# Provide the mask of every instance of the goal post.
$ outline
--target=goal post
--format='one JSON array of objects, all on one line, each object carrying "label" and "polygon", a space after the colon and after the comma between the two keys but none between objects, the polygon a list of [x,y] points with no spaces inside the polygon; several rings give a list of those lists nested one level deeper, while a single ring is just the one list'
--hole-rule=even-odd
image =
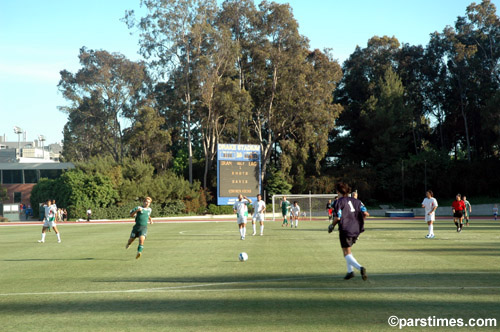
[{"label": "goal post", "polygon": [[314,217],[328,217],[326,209],[326,205],[329,199],[333,201],[339,195],[335,194],[312,194],[278,194],[272,196],[272,202],[273,222],[276,218],[276,213],[281,218],[281,212],[280,203],[285,196],[292,205],[296,200],[300,208],[300,215],[310,220]]}]

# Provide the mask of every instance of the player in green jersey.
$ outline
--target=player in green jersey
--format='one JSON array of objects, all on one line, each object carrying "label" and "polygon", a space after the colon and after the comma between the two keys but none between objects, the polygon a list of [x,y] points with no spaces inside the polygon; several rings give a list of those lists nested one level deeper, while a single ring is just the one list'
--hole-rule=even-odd
[{"label": "player in green jersey", "polygon": [[130,237],[126,246],[127,250],[136,238],[139,238],[139,244],[137,252],[136,259],[141,258],[142,254],[144,242],[147,235],[147,228],[148,222],[152,224],[151,214],[152,210],[150,207],[152,200],[150,197],[146,197],[143,203],[143,207],[139,206],[135,208],[130,211],[130,216],[135,218],[135,224],[133,227]]},{"label": "player in green jersey", "polygon": [[280,202],[280,206],[282,210],[282,215],[284,219],[283,218],[282,228],[286,223],[286,226],[288,226],[287,215],[291,207],[291,203],[287,200],[285,196],[284,196],[282,201]]},{"label": "player in green jersey", "polygon": [[466,207],[464,212],[464,217],[466,224],[466,226],[469,226],[469,218],[471,211],[471,205],[469,201],[467,200],[465,195],[463,196],[463,200],[464,202]]}]

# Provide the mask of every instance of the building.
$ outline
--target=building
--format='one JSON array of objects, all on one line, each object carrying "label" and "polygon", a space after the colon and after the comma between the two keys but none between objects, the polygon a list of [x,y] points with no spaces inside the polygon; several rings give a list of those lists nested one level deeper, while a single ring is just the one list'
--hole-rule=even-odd
[{"label": "building", "polygon": [[0,136],[0,185],[7,190],[8,199],[2,202],[6,204],[21,203],[28,205],[30,204],[31,191],[41,178],[45,178],[54,179],[60,176],[64,170],[70,169],[76,167],[71,163],[59,163],[59,154],[61,149],[57,150],[61,145],[56,143],[53,147],[55,151],[51,151],[52,144],[47,148],[43,146],[43,136],[40,136],[42,140],[27,141],[24,133],[23,141],[12,142],[8,142],[5,136]]}]

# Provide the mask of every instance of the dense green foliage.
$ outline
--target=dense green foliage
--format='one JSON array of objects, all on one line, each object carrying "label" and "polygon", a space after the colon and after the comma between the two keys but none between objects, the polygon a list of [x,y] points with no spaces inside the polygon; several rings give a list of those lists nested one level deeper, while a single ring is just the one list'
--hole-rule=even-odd
[{"label": "dense green foliage", "polygon": [[[367,41],[366,47],[358,46],[341,66],[330,49],[311,51],[307,37],[300,34],[290,5],[264,1],[257,5],[251,0],[227,0],[218,5],[215,0],[148,0],[141,2],[148,10],[140,19],[133,11],[128,11],[123,20],[131,30],[139,32],[140,53],[145,61],[133,62],[119,54],[81,48],[79,56],[82,68],[74,74],[62,70],[59,88],[70,105],[62,108],[69,116],[65,129],[64,159],[71,161],[86,162],[95,156],[112,158],[122,170],[110,175],[112,181],[121,181],[115,188],[124,202],[136,199],[136,193],[161,192],[160,197],[170,197],[172,188],[181,182],[170,175],[164,178],[162,174],[171,171],[195,184],[199,180],[208,201],[216,190],[216,159],[218,143],[260,144],[262,154],[261,166],[264,189],[269,193],[331,192],[335,181],[342,179],[350,183],[366,200],[383,201],[419,200],[430,187],[440,196],[453,196],[458,191],[471,195],[500,195],[500,186],[488,179],[488,170],[500,168],[500,21],[494,4],[489,0],[471,4],[453,25],[431,34],[428,45],[401,44],[396,37],[374,36]],[[136,183],[143,171],[156,174],[153,182]],[[174,188],[172,198],[197,196]],[[191,205],[196,199],[184,203],[189,211],[204,209]],[[129,160],[137,160],[150,168],[139,167]],[[125,178],[112,178],[123,173]]]},{"label": "dense green foliage", "polygon": [[56,200],[58,207],[68,208],[69,218],[85,218],[87,209],[91,208],[93,219],[112,219],[129,217],[128,212],[135,206],[142,204],[142,199],[147,196],[153,197],[153,216],[168,216],[193,213],[200,214],[205,212],[206,206],[206,194],[200,187],[199,181],[190,186],[188,181],[181,177],[169,172],[155,174],[153,166],[134,159],[128,159],[123,167],[111,157],[105,159],[93,158],[86,163],[78,163],[76,169],[65,172],[60,178],[55,180],[43,179],[32,189],[31,203],[35,208],[34,214],[38,216],[38,203],[43,202],[50,198]]}]

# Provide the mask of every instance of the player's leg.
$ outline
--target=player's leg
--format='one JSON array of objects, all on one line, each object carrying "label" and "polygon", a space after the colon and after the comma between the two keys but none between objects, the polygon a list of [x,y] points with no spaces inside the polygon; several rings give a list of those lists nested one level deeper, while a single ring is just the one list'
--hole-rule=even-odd
[{"label": "player's leg", "polygon": [[255,236],[256,234],[256,218],[253,218],[252,220],[252,224],[253,232],[252,236]]},{"label": "player's leg", "polygon": [[454,221],[454,223],[457,228],[457,233],[459,230],[459,228],[458,219],[455,215],[453,219]]},{"label": "player's leg", "polygon": [[145,237],[147,237],[143,234],[139,236],[139,243],[137,251],[136,259],[140,258],[142,255],[142,253],[144,245]]},{"label": "player's leg", "polygon": [[[352,271],[352,267],[356,268],[357,269],[361,272],[362,278],[363,280],[367,280],[366,269],[357,262],[357,261],[352,254],[351,249],[353,243],[355,243],[355,239],[353,238],[344,238],[344,240],[342,240],[342,235],[341,237],[342,249],[347,266],[348,270],[348,272],[345,278],[346,279],[350,279],[354,276]],[[348,267],[351,266],[351,268]]]},{"label": "player's leg", "polygon": [[264,223],[262,219],[260,222],[260,234],[262,237],[264,229]]},{"label": "player's leg", "polygon": [[56,234],[58,243],[61,243],[60,231],[59,233],[57,226],[54,223],[53,228]]},{"label": "player's leg", "polygon": [[461,232],[463,227],[463,217],[462,215],[459,219],[459,230],[457,231]]},{"label": "player's leg", "polygon": [[46,234],[46,231],[48,227],[46,227],[45,224],[42,228],[42,230],[41,239],[37,241],[40,243],[44,243]]}]

